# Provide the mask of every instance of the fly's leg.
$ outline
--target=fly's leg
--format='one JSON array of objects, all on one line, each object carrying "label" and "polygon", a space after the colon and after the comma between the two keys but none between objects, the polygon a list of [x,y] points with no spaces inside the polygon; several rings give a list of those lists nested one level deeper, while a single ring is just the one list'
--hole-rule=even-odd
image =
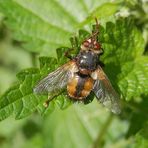
[{"label": "fly's leg", "polygon": [[46,109],[49,105],[49,100],[48,100],[44,102],[43,105]]},{"label": "fly's leg", "polygon": [[49,105],[49,103],[52,99],[51,95],[50,97],[49,95],[48,98],[43,104],[43,105],[46,109]]},{"label": "fly's leg", "polygon": [[49,94],[47,99],[43,104],[43,105],[46,109],[49,105],[50,101],[52,101],[56,96],[60,95],[61,92],[59,92],[55,93],[50,95]]},{"label": "fly's leg", "polygon": [[65,56],[69,59],[72,60],[73,58],[70,54],[71,51],[75,49],[71,48],[67,50],[64,55]]},{"label": "fly's leg", "polygon": [[[102,61],[98,61],[98,65],[102,66],[100,67],[105,67],[105,65]],[[101,55],[103,55],[104,51],[102,47],[101,50],[103,52],[99,53],[99,57]]]},{"label": "fly's leg", "polygon": [[104,54],[104,50],[105,49],[101,48],[101,53],[99,53],[99,55],[103,55]]},{"label": "fly's leg", "polygon": [[71,60],[73,59],[73,56],[71,56],[72,51],[75,51],[73,50],[78,49],[78,41],[76,37],[72,37],[71,39],[70,37],[70,43],[71,41],[72,48],[70,48],[70,49],[66,51],[64,55]]},{"label": "fly's leg", "polygon": [[99,28],[100,24],[98,22],[97,18],[95,17],[96,24],[94,25],[93,26],[92,33],[92,37],[93,39],[98,41]]},{"label": "fly's leg", "polygon": [[105,64],[101,61],[99,61],[98,64],[99,65],[102,67],[105,67]]}]

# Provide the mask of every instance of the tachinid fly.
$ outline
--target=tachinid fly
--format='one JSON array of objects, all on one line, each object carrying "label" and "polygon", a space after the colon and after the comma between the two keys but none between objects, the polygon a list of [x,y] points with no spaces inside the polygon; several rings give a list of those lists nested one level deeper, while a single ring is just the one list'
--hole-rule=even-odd
[{"label": "tachinid fly", "polygon": [[[101,67],[101,62],[99,59],[100,56],[103,52],[102,48],[100,43],[98,42],[97,37],[99,33],[99,25],[96,18],[95,32],[94,30],[91,35],[91,36],[83,41],[80,47],[80,50],[78,54],[74,58],[70,58],[70,61],[60,67],[56,70],[50,73],[44,78],[35,86],[34,91],[37,94],[42,94],[47,93],[52,95],[53,96],[59,94],[63,89],[67,87],[67,92],[69,97],[74,100],[81,101],[86,100],[87,98],[90,94],[90,92],[93,92],[98,100],[105,106],[110,110],[115,113],[120,113],[119,97],[118,95],[112,86],[109,80],[106,75],[103,71]],[[54,97],[49,97],[49,101]]]}]

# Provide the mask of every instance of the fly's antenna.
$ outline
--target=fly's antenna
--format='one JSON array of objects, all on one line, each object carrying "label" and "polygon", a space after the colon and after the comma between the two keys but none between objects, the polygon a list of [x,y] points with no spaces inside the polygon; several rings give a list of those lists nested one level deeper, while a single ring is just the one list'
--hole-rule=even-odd
[{"label": "fly's antenna", "polygon": [[95,16],[96,25],[96,29],[95,27],[97,33],[99,33],[99,25],[98,20]]},{"label": "fly's antenna", "polygon": [[98,20],[95,16],[95,23],[96,21],[95,28],[92,32],[92,33],[91,37],[92,41],[97,40],[97,37],[99,33],[99,25]]}]

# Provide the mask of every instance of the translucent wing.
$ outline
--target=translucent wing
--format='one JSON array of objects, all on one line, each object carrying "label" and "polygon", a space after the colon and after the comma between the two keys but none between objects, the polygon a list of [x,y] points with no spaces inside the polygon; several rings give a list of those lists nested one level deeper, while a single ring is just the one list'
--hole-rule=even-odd
[{"label": "translucent wing", "polygon": [[94,86],[93,91],[95,94],[97,98],[101,103],[114,113],[119,114],[121,112],[120,107],[119,101],[119,97],[118,95],[112,86],[109,80],[105,74],[100,66],[99,66],[97,70],[95,71],[96,79]]},{"label": "translucent wing", "polygon": [[74,61],[69,61],[69,62],[60,67],[56,70],[48,74],[48,76],[47,76],[40,81],[39,82],[36,86],[35,85],[34,92],[37,94],[56,94],[66,87],[68,81],[72,76],[75,71],[77,71],[77,67]]}]

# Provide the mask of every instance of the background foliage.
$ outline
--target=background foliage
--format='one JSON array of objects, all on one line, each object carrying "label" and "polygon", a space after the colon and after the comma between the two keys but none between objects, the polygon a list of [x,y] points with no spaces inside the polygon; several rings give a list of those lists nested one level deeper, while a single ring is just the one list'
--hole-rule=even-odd
[{"label": "background foliage", "polygon": [[[140,147],[144,148],[148,146],[148,130],[147,132],[148,116],[147,114],[148,110],[148,60],[147,56],[148,40],[148,12],[148,1],[132,0],[131,1],[125,0],[114,1],[106,0],[74,0],[70,2],[63,0],[49,0],[45,1],[37,0],[0,0],[0,92],[1,96],[0,101],[0,144],[2,148],[13,148],[35,147],[39,148],[48,147],[56,148],[61,147],[67,148],[72,147],[76,148],[99,147],[115,147],[119,148],[124,147]],[[114,86],[121,96],[122,106],[122,114],[115,116],[108,112],[94,99],[92,103],[85,105],[76,103],[71,105],[71,101],[63,94],[59,96],[50,103],[46,110],[42,104],[48,96],[37,96],[32,93],[32,89],[38,80],[54,69],[67,61],[63,54],[67,47],[71,47],[69,39],[73,36],[77,36],[80,43],[88,33],[81,29],[84,29],[90,32],[94,23],[94,15],[98,18],[101,23],[99,40],[101,42],[105,52],[101,59],[105,64],[105,71]],[[14,120],[14,116],[17,119],[22,120]]]}]

